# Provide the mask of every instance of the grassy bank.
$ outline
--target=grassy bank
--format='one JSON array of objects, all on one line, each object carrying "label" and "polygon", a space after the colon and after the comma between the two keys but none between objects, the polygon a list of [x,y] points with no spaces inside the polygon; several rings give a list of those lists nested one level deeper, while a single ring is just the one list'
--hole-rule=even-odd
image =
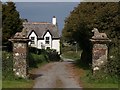
[{"label": "grassy bank", "polygon": [[85,88],[82,90],[86,90],[88,88],[99,88],[97,90],[100,88],[100,90],[104,89],[105,88],[111,89],[112,90],[114,88],[118,88],[118,84],[110,84],[108,83],[104,84],[100,83],[102,84],[98,83],[99,84],[91,83],[84,83],[87,85],[82,86]]},{"label": "grassy bank", "polygon": [[[30,79],[22,79],[15,76],[14,77],[13,66],[13,61],[12,52],[3,51],[2,54],[3,54],[2,57],[3,58],[2,65],[3,63],[2,68],[2,73],[3,71],[2,76],[2,88],[32,88],[34,83],[34,80]],[[40,67],[46,64],[47,63],[47,59],[46,61],[45,55],[41,54],[40,55],[34,54],[30,54],[29,57],[29,62],[30,66],[29,64],[30,68],[29,66],[29,71],[32,69],[37,69],[35,68]]]},{"label": "grassy bank", "polygon": [[2,80],[3,80],[2,84],[3,88],[32,88],[34,83],[34,79],[35,79],[33,75],[35,75],[35,73],[31,73],[31,71],[33,71],[48,63],[53,60],[54,61],[56,61],[60,58],[57,58],[58,56],[56,52],[52,52],[52,50],[50,51],[49,49],[49,52],[45,50],[39,50],[35,48],[30,47],[32,48],[28,49],[30,50],[28,56],[29,64],[29,68],[28,70],[29,74],[29,78],[31,79],[22,79],[15,76],[13,70],[13,56],[12,58],[13,54],[12,56],[13,53],[11,52],[3,51],[2,54],[3,54],[2,56],[3,60],[2,65],[3,63],[2,70],[3,73],[1,74],[3,75]]},{"label": "grassy bank", "polygon": [[[109,74],[107,78],[104,77],[102,78],[95,77],[91,74],[87,72],[90,72],[90,70],[84,70],[84,75],[82,76],[80,76],[80,80],[82,84],[82,87],[85,88],[118,88],[118,84],[119,84],[116,78],[110,77]],[[82,89],[85,90],[87,89]]]},{"label": "grassy bank", "polygon": [[65,58],[76,60],[81,58],[80,57],[82,51],[76,51],[78,52],[74,51],[64,51],[66,52],[62,52],[62,56]]},{"label": "grassy bank", "polygon": [[6,80],[2,81],[2,88],[32,88],[33,84],[33,80]]},{"label": "grassy bank", "polygon": [[[111,88],[118,88],[119,87],[118,78],[114,76],[110,76],[109,74],[104,74],[100,72],[96,74],[93,75],[93,74],[90,67],[84,65],[79,61],[81,60],[77,60],[75,64],[74,65],[75,69],[76,67],[76,71],[74,71],[78,73],[76,73],[77,77],[78,75],[79,81],[81,85],[84,89],[82,90],[88,90],[86,89],[91,88],[91,89],[92,90],[92,88],[97,88],[98,88],[97,90],[99,90],[100,87],[101,88],[110,88],[107,90],[111,89],[112,90]],[[81,73],[82,70],[82,75]],[[100,89],[101,90],[103,89]]]},{"label": "grassy bank", "polygon": [[[33,80],[31,76],[30,79],[18,79],[20,78],[14,79],[16,78],[12,79],[13,77],[12,75],[10,79],[9,78],[5,80],[2,81],[2,88],[32,88],[34,84],[34,78]],[[43,63],[39,63],[37,68],[30,68],[29,71],[30,75],[32,73],[30,72],[36,70],[36,69],[41,67],[48,63],[49,62],[41,62]]]}]

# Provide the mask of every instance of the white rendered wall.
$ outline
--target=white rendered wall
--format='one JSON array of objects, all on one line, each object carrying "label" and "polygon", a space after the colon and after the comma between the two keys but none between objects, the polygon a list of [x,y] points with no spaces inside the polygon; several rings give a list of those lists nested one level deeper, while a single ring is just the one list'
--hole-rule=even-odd
[{"label": "white rendered wall", "polygon": [[[32,38],[30,37],[35,37],[35,44],[31,44],[32,47],[35,47],[39,49],[47,49],[45,48],[50,47],[50,49],[55,49],[60,55],[60,40],[56,39],[58,40],[52,40],[52,37],[50,33],[48,32],[45,34],[44,39],[45,40],[37,40],[37,37],[35,33],[33,31],[29,37],[30,40]],[[46,44],[45,41],[46,37],[49,37],[49,44]],[[30,46],[30,41],[29,44]]]},{"label": "white rendered wall", "polygon": [[45,49],[45,40],[38,40],[38,49]]},{"label": "white rendered wall", "polygon": [[29,42],[29,46],[31,44],[32,48],[33,47],[37,47],[37,37],[35,33],[33,31],[29,37],[30,40],[32,38],[30,37],[35,37],[34,44],[32,44],[30,43],[32,42]]},{"label": "white rendered wall", "polygon": [[59,53],[57,54],[60,54],[60,40],[53,40],[52,43],[52,49],[57,49],[55,50]]}]

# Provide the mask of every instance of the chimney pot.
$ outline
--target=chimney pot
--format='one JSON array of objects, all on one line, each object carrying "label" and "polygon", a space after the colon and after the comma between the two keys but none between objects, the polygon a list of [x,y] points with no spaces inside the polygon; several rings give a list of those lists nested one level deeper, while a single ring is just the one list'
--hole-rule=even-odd
[{"label": "chimney pot", "polygon": [[52,24],[55,25],[57,24],[57,20],[55,16],[53,16],[52,20]]}]

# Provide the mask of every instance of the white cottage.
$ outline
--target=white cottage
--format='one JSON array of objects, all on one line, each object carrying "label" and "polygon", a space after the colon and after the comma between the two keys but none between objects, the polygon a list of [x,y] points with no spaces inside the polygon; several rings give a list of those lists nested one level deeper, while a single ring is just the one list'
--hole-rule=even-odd
[{"label": "white cottage", "polygon": [[44,22],[24,22],[23,25],[27,32],[27,35],[30,40],[31,38],[31,42],[29,42],[29,44],[31,47],[35,47],[39,49],[45,49],[49,48],[50,49],[55,49],[60,55],[60,41],[59,32],[55,16],[52,18],[52,23]]}]

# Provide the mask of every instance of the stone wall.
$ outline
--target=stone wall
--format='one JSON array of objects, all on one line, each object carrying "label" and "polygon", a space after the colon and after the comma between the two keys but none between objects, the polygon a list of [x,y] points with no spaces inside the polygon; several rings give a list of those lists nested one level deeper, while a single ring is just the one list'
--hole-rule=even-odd
[{"label": "stone wall", "polygon": [[95,71],[100,69],[104,67],[105,66],[107,62],[108,48],[106,44],[94,44],[93,47],[92,54],[93,52],[92,57],[92,64],[93,70],[95,73]]},{"label": "stone wall", "polygon": [[14,42],[13,45],[13,60],[14,64],[13,67],[13,71],[14,71],[16,76],[26,78],[28,73],[28,59],[27,61],[28,48],[27,43],[23,42]]},{"label": "stone wall", "polygon": [[28,54],[28,42],[30,41],[27,37],[26,32],[25,34],[25,30],[22,30],[22,32],[17,32],[14,37],[14,38],[8,40],[11,41],[13,44],[13,70],[16,76],[24,78],[27,78],[28,74],[28,58],[27,60]]}]

